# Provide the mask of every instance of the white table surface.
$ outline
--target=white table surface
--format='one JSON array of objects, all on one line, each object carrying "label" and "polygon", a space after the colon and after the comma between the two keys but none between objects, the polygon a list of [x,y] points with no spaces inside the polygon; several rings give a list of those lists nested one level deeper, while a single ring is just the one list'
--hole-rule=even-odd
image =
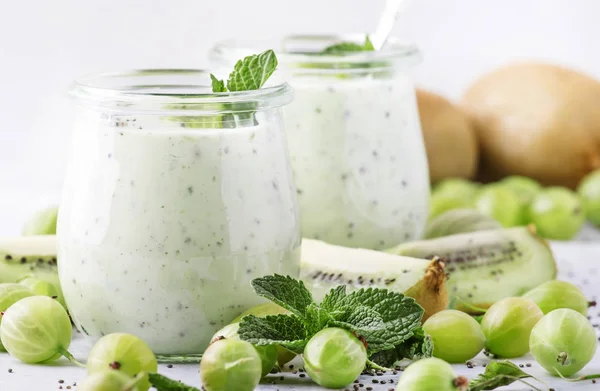
[{"label": "white table surface", "polygon": [[[0,353],[0,391],[56,391],[61,386],[65,389],[77,389],[73,384],[85,377],[85,370],[72,365],[63,358],[52,365],[29,365],[21,363],[4,353]],[[581,287],[590,300],[600,299],[600,241],[585,242],[552,243],[559,266],[559,278],[573,282]],[[532,381],[538,388],[546,390],[550,387],[557,391],[568,390],[600,390],[600,380],[595,385],[590,381],[570,383],[549,375],[528,355],[523,358],[511,360],[517,364],[532,364],[531,368],[524,366],[523,370],[544,381],[546,385]],[[259,390],[305,391],[322,390],[306,377],[301,378],[299,373],[293,374],[286,368],[286,373],[268,376],[259,387]],[[200,387],[198,364],[174,364],[171,369],[162,363],[158,372],[196,387]],[[401,373],[395,375],[389,374],[373,377],[367,376],[360,379],[364,386],[361,390],[371,387],[373,391],[386,391],[394,387]],[[483,371],[482,364],[490,361],[482,354],[472,360],[476,365],[472,370],[463,365],[454,365],[456,373],[472,378]],[[70,350],[80,360],[84,361],[90,345],[77,333]],[[580,374],[600,373],[600,349],[595,358]],[[600,307],[590,309],[591,322],[596,325],[600,323]],[[499,390],[531,390],[531,388],[520,383],[512,384]],[[385,380],[386,384],[375,384],[372,379]],[[295,362],[297,370],[301,361]],[[393,385],[387,382],[393,379]],[[279,379],[284,375],[284,381]],[[65,383],[58,383],[61,379]]]}]

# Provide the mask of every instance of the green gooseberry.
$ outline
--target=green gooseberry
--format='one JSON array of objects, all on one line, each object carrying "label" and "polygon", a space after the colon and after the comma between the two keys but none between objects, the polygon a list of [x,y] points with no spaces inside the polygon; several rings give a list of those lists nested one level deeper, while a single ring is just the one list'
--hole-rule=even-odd
[{"label": "green gooseberry", "polygon": [[310,339],[303,352],[304,368],[313,381],[322,386],[328,388],[342,388],[353,382],[358,377],[365,367],[367,359],[367,354],[365,344],[349,331],[339,328],[325,328],[317,333]]},{"label": "green gooseberry", "polygon": [[88,376],[78,383],[76,390],[79,391],[143,391],[138,387],[138,383],[142,378],[133,378],[120,371],[110,370],[106,370]]},{"label": "green gooseberry", "polygon": [[245,341],[233,339],[221,339],[211,344],[204,353],[200,365],[200,375],[203,387],[207,391],[252,391],[258,384],[261,378],[262,366],[261,360],[254,346]]},{"label": "green gooseberry", "polygon": [[[4,283],[0,285],[0,325],[1,325],[3,316],[2,315],[8,308],[20,300],[26,297],[30,297],[36,294],[28,288],[22,285],[13,283]],[[6,350],[0,339],[0,351],[6,351]]]},{"label": "green gooseberry", "polygon": [[506,227],[510,227],[519,225],[523,219],[524,210],[521,203],[519,196],[509,188],[498,184],[486,185],[479,193],[475,201],[475,207],[482,213],[495,219]]},{"label": "green gooseberry", "polygon": [[545,315],[558,308],[569,308],[575,310],[583,315],[587,315],[589,305],[588,301],[580,289],[574,285],[568,282],[556,280],[552,280],[544,283],[524,294],[523,297],[528,298],[534,301]]},{"label": "green gooseberry", "polygon": [[585,316],[572,309],[556,309],[543,317],[532,330],[529,342],[532,354],[538,363],[549,372],[554,375],[560,375],[566,377],[573,375],[583,368],[592,360],[597,348],[596,334],[594,328]]},{"label": "green gooseberry", "polygon": [[5,348],[12,356],[26,363],[41,363],[50,362],[64,356],[73,362],[77,363],[73,357],[67,350],[71,342],[72,330],[70,318],[60,303],[50,297],[42,296],[32,296],[23,298],[8,308],[4,313],[0,327],[0,337]]},{"label": "green gooseberry", "polygon": [[550,187],[544,189],[535,196],[528,210],[529,216],[529,220],[534,224],[539,235],[547,239],[562,240],[570,240],[579,232],[586,220],[581,201],[578,194],[566,188],[558,187]]},{"label": "green gooseberry", "polygon": [[532,329],[535,325],[543,316],[541,309],[532,300],[525,298],[510,297],[501,300],[493,304],[487,311],[483,317],[481,323],[481,327],[486,339],[485,346],[487,350],[495,355],[506,358],[520,357],[529,351],[529,337]]},{"label": "green gooseberry", "polygon": [[26,277],[20,280],[19,279],[19,284],[23,285],[27,287],[31,290],[37,295],[52,297],[58,298],[58,290],[54,286],[54,285],[48,282],[42,280],[35,277]]},{"label": "green gooseberry", "polygon": [[473,199],[476,195],[479,190],[481,185],[478,183],[470,181],[466,179],[460,178],[446,178],[436,183],[432,189],[432,193],[452,193],[457,195],[465,199]]},{"label": "green gooseberry", "polygon": [[[149,373],[153,373],[157,372],[158,366],[156,357],[147,344],[137,336],[125,333],[112,333],[104,336],[97,341],[92,348],[88,357],[87,366],[88,374],[92,374],[109,370],[116,370],[124,373],[132,377],[142,372]],[[143,379],[137,385],[140,391],[146,391],[150,388],[150,384],[147,379]]]},{"label": "green gooseberry", "polygon": [[579,185],[577,190],[580,197],[585,214],[588,220],[600,228],[600,169],[597,169],[584,178]]},{"label": "green gooseberry", "polygon": [[468,385],[468,381],[465,377],[457,376],[450,364],[440,359],[432,357],[416,361],[409,365],[402,373],[395,390],[400,391],[462,391],[467,390]]},{"label": "green gooseberry", "polygon": [[429,205],[429,218],[432,219],[448,211],[463,208],[471,208],[474,200],[479,189],[479,184],[460,178],[447,178],[437,183],[432,190]]},{"label": "green gooseberry", "polygon": [[505,178],[500,181],[500,183],[512,189],[520,198],[523,205],[529,204],[538,192],[539,193],[542,189],[541,184],[535,180],[531,178],[523,176],[514,175]]},{"label": "green gooseberry", "polygon": [[[277,361],[277,357],[278,353],[276,345],[266,345],[262,346],[258,345],[254,345],[255,348],[261,359],[262,367],[262,377],[267,376],[274,367]],[[221,339],[234,339],[239,340],[238,331],[241,323],[237,322],[226,326],[213,335],[212,341],[217,341]]]},{"label": "green gooseberry", "polygon": [[431,337],[434,347],[433,356],[451,363],[461,363],[469,360],[476,356],[484,347],[485,341],[485,337],[478,322],[472,317],[463,312],[455,310],[443,310],[430,317],[423,325],[425,332]]}]

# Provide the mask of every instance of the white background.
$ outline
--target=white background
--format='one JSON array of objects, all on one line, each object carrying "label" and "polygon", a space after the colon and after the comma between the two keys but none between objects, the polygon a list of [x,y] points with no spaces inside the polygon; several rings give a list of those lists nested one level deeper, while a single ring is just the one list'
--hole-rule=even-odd
[{"label": "white background", "polygon": [[[384,0],[35,0],[0,0],[0,213],[0,234],[16,234],[27,215],[44,204],[58,202],[66,158],[70,130],[71,106],[65,92],[70,81],[78,75],[97,71],[144,67],[203,67],[206,63],[206,54],[213,42],[230,37],[267,37],[296,32],[367,32],[374,28]],[[471,81],[483,72],[509,61],[533,58],[549,60],[573,66],[600,78],[600,0],[408,0],[406,11],[394,33],[420,45],[426,57],[416,73],[419,84],[456,99]]]}]

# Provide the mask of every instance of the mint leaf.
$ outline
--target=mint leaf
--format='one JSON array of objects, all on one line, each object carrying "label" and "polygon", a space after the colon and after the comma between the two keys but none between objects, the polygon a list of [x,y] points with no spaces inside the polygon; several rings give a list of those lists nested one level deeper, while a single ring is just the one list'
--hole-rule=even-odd
[{"label": "mint leaf", "polygon": [[313,303],[307,309],[306,313],[305,326],[307,336],[312,336],[321,330],[327,327],[328,324],[333,320],[331,314],[326,310],[320,307]]},{"label": "mint leaf", "polygon": [[150,382],[154,388],[158,391],[200,391],[199,389],[191,386],[186,385],[178,381],[173,380],[165,376],[155,373],[149,373],[148,376]]},{"label": "mint leaf", "polygon": [[420,326],[420,321],[425,311],[413,299],[398,293],[376,288],[361,289],[344,296],[343,289],[335,288],[323,299],[323,305],[330,311],[347,308],[353,309],[346,318],[340,316],[333,324],[353,331],[362,336],[367,340],[369,351],[373,353],[383,350],[392,349],[409,339]]},{"label": "mint leaf", "polygon": [[344,304],[349,306],[364,305],[369,307],[380,313],[385,322],[399,320],[404,323],[419,323],[424,313],[423,309],[414,299],[399,293],[378,288],[369,288],[367,289],[361,289],[353,292],[347,296]]},{"label": "mint leaf", "polygon": [[522,379],[527,378],[532,378],[532,376],[520,370],[518,366],[508,361],[493,361],[487,365],[485,372],[469,382],[469,391],[473,391],[492,390],[498,387],[505,386]]},{"label": "mint leaf", "polygon": [[398,362],[404,359],[414,360],[418,359],[431,357],[433,352],[433,342],[429,336],[425,334],[424,329],[420,328],[416,330],[414,335],[404,342],[392,349],[381,351],[373,354],[370,358],[375,364],[385,367],[393,367]]},{"label": "mint leaf", "polygon": [[356,52],[371,51],[375,51],[371,41],[369,37],[367,36],[363,45],[351,42],[343,42],[326,47],[320,54],[325,55],[341,55]]},{"label": "mint leaf", "polygon": [[363,50],[366,51],[373,51],[375,50],[373,45],[368,35],[367,34],[365,41],[363,45]]},{"label": "mint leaf", "polygon": [[416,329],[412,337],[411,337],[403,343],[399,345],[396,349],[399,359],[408,359],[412,360],[417,359],[427,358],[432,356],[434,347],[431,337],[425,333],[423,327]]},{"label": "mint leaf", "polygon": [[307,307],[314,303],[312,295],[302,281],[296,280],[288,276],[284,276],[275,274],[274,276],[267,276],[253,280],[252,285],[256,293],[261,296],[268,299],[293,313],[303,318],[306,316]]},{"label": "mint leaf", "polygon": [[330,326],[343,328],[353,332],[366,340],[369,354],[383,350],[394,348],[396,339],[392,332],[388,328],[388,326],[377,312],[371,308],[362,305],[352,308],[345,319],[331,321]]},{"label": "mint leaf", "polygon": [[256,293],[274,302],[292,313],[288,315],[269,316],[265,318],[250,316],[244,317],[240,325],[239,335],[242,339],[257,345],[278,344],[296,353],[301,353],[309,338],[326,327],[339,327],[351,331],[366,342],[369,356],[384,351],[391,351],[383,354],[381,359],[374,360],[375,364],[407,357],[431,356],[432,344],[419,324],[424,311],[414,300],[399,293],[391,292],[384,289],[364,288],[347,295],[345,286],[340,286],[332,289],[323,300],[320,306],[314,303],[312,296],[303,283],[288,276],[275,275],[254,279],[252,283]]},{"label": "mint leaf", "polygon": [[253,315],[248,315],[241,319],[238,335],[241,339],[249,342],[255,345],[262,345],[277,344],[282,346],[295,353],[301,354],[308,340],[308,336],[305,330],[303,320],[294,315],[271,315],[264,317],[257,317]]},{"label": "mint leaf", "polygon": [[321,303],[321,307],[331,312],[338,310],[346,306],[346,300],[347,296],[346,291],[346,285],[340,285],[331,289],[329,292],[323,299]]},{"label": "mint leaf", "polygon": [[276,69],[278,62],[275,53],[271,49],[257,55],[248,56],[236,63],[234,70],[229,76],[227,83],[227,88],[231,91],[242,91],[255,90],[261,88]]},{"label": "mint leaf", "polygon": [[227,92],[227,89],[223,80],[221,80],[217,79],[211,72],[210,76],[212,84],[212,91],[215,92]]}]

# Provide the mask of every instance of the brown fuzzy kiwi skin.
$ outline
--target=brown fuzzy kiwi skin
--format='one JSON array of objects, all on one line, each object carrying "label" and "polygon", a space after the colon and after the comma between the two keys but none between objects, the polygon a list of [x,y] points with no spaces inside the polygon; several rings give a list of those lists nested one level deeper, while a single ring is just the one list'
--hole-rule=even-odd
[{"label": "brown fuzzy kiwi skin", "polygon": [[582,73],[556,65],[534,62],[527,62],[508,65],[482,76],[464,94],[462,106],[472,120],[480,143],[481,157],[479,179],[485,182],[496,180],[509,175],[522,175],[531,177],[546,185],[556,185],[574,188],[586,174],[600,167],[600,82]]},{"label": "brown fuzzy kiwi skin", "polygon": [[444,260],[438,257],[434,257],[425,271],[424,277],[416,284],[404,292],[405,295],[414,298],[423,308],[425,312],[422,318],[423,322],[436,313],[441,311],[447,308],[449,303],[449,297],[445,283],[449,276],[445,271],[445,265]]},{"label": "brown fuzzy kiwi skin", "polygon": [[470,179],[474,177],[478,169],[479,149],[474,129],[467,115],[458,107],[442,96],[418,88],[416,93],[422,130],[427,152],[431,182],[433,183],[445,178],[458,177]]}]

